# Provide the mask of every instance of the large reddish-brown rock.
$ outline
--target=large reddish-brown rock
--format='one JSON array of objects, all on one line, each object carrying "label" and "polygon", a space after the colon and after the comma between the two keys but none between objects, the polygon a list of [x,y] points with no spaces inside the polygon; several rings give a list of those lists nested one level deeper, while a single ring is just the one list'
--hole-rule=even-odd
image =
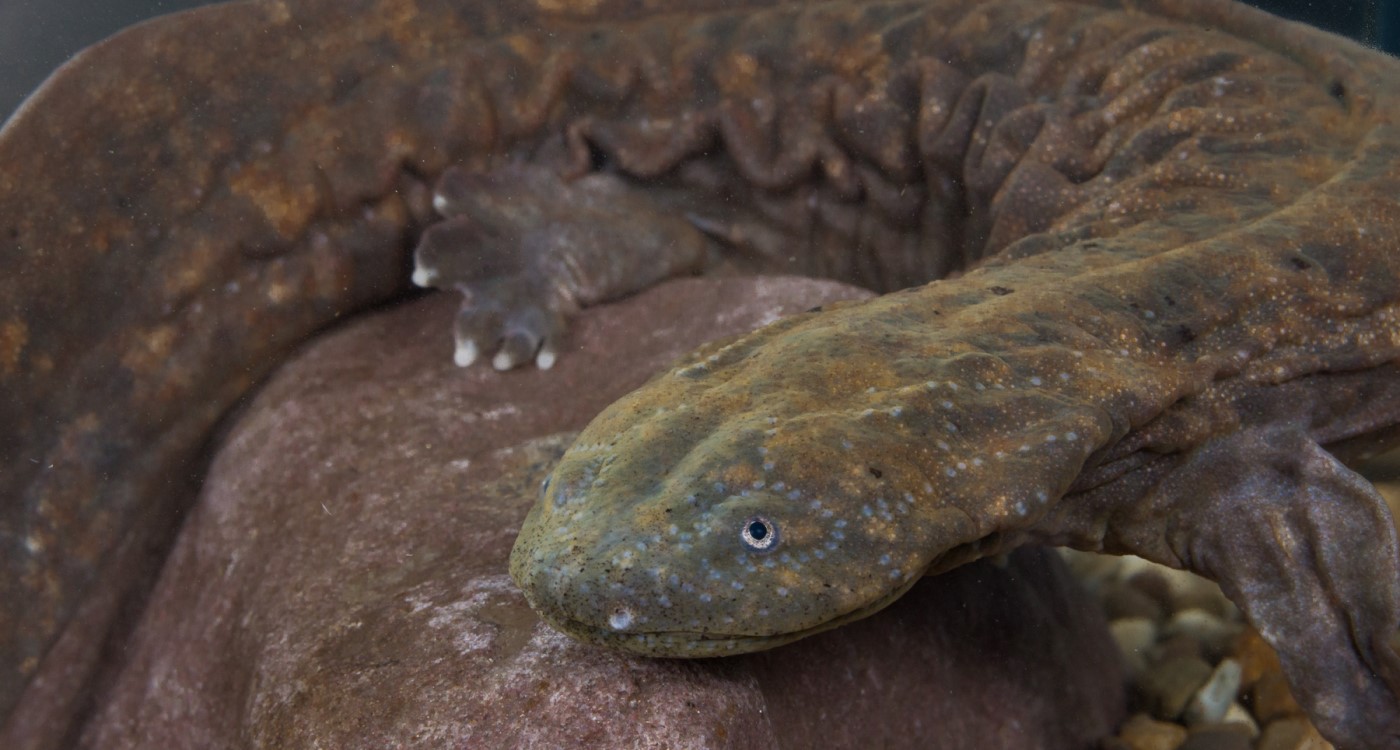
[{"label": "large reddish-brown rock", "polygon": [[88,747],[808,747],[1073,748],[1111,732],[1123,708],[1120,666],[1100,613],[1068,576],[1056,555],[1035,549],[1014,554],[1009,565],[975,564],[923,582],[888,610],[864,621],[771,652],[718,660],[684,661],[633,658],[573,642],[538,621],[506,574],[507,557],[519,525],[552,461],[591,415],[687,349],[708,338],[741,331],[788,312],[861,293],[849,287],[803,279],[728,279],[675,281],[622,303],[585,311],[554,371],[453,368],[448,331],[457,300],[437,296],[360,321],[318,342],[281,370],[231,428],[126,654],[127,666],[104,692],[81,740]]}]

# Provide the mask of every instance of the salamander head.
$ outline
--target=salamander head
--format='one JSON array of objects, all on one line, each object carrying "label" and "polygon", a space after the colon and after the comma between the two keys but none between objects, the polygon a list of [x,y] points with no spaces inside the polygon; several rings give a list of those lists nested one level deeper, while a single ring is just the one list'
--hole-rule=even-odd
[{"label": "salamander head", "polygon": [[583,432],[553,472],[525,522],[511,557],[511,573],[537,612],[558,629],[586,641],[650,656],[712,656],[765,649],[871,614],[905,592],[938,554],[976,534],[966,516],[929,499],[934,491],[908,457],[879,450],[882,422],[816,409],[794,400],[822,396],[765,381],[759,371],[715,385],[691,381],[682,370],[663,376],[606,410]]}]

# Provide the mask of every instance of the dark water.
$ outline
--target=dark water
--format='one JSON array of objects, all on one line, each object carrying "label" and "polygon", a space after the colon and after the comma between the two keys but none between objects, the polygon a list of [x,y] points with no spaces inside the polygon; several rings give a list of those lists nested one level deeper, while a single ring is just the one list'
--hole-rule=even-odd
[{"label": "dark water", "polygon": [[57,67],[77,51],[110,35],[117,30],[144,19],[200,5],[210,4],[209,0],[0,0],[0,121],[4,118]]},{"label": "dark water", "polygon": [[[121,28],[150,17],[210,3],[210,0],[0,0],[0,120],[4,119],[53,70],[76,51],[107,36]],[[1400,53],[1400,0],[1257,0],[1254,5],[1365,41],[1395,54]],[[510,0],[482,0],[490,3]]]}]

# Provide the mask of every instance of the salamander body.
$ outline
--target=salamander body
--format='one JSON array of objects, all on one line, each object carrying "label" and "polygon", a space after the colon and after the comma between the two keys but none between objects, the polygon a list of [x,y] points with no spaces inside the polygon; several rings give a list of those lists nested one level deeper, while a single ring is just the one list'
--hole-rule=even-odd
[{"label": "salamander body", "polygon": [[73,717],[100,661],[71,645],[120,638],[121,608],[139,600],[172,519],[198,483],[202,443],[219,417],[299,342],[340,316],[407,294],[409,281],[464,293],[453,336],[459,365],[485,357],[500,369],[567,356],[567,315],[679,273],[754,271],[832,275],[891,293],[873,301],[814,311],[700,351],[600,416],[558,466],[521,533],[511,572],[546,620],[583,639],[650,655],[704,656],[770,647],[878,610],[921,576],[1031,541],[1138,554],[1216,578],[1279,652],[1297,695],[1326,735],[1344,748],[1400,746],[1400,660],[1392,644],[1400,619],[1400,555],[1389,515],[1374,490],[1339,461],[1387,448],[1400,434],[1400,63],[1342,40],[1219,0],[810,2],[372,3],[352,14],[336,3],[310,0],[220,7],[128,33],[77,58],[0,131],[0,206],[0,359],[3,489],[1,594],[28,607],[0,611],[0,708],[40,704]]}]

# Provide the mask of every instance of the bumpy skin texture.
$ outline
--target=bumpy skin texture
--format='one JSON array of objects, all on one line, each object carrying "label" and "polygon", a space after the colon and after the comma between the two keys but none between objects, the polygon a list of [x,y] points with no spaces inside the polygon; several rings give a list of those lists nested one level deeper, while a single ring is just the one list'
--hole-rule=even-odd
[{"label": "bumpy skin texture", "polygon": [[[40,716],[60,727],[80,713],[105,640],[117,641],[201,472],[200,449],[216,420],[297,342],[341,315],[406,293],[409,248],[437,210],[449,220],[422,236],[413,279],[467,293],[457,328],[459,362],[474,350],[507,367],[556,350],[567,311],[701,265],[828,274],[891,290],[976,266],[970,273],[907,293],[800,317],[702,353],[601,417],[563,464],[523,532],[512,570],[543,615],[574,634],[644,652],[696,654],[773,645],[882,607],[916,576],[1031,540],[1139,553],[1216,577],[1279,649],[1300,696],[1326,735],[1348,748],[1397,746],[1397,541],[1376,494],[1321,448],[1349,456],[1385,445],[1400,424],[1398,64],[1345,42],[1216,0],[815,3],[748,2],[313,0],[224,5],[130,32],[78,58],[0,132],[0,422],[10,431],[0,445],[0,597],[25,606],[0,608],[0,706],[9,733]],[[738,536],[753,515],[776,524],[777,546],[755,557]],[[560,231],[531,234],[541,217]]]}]

